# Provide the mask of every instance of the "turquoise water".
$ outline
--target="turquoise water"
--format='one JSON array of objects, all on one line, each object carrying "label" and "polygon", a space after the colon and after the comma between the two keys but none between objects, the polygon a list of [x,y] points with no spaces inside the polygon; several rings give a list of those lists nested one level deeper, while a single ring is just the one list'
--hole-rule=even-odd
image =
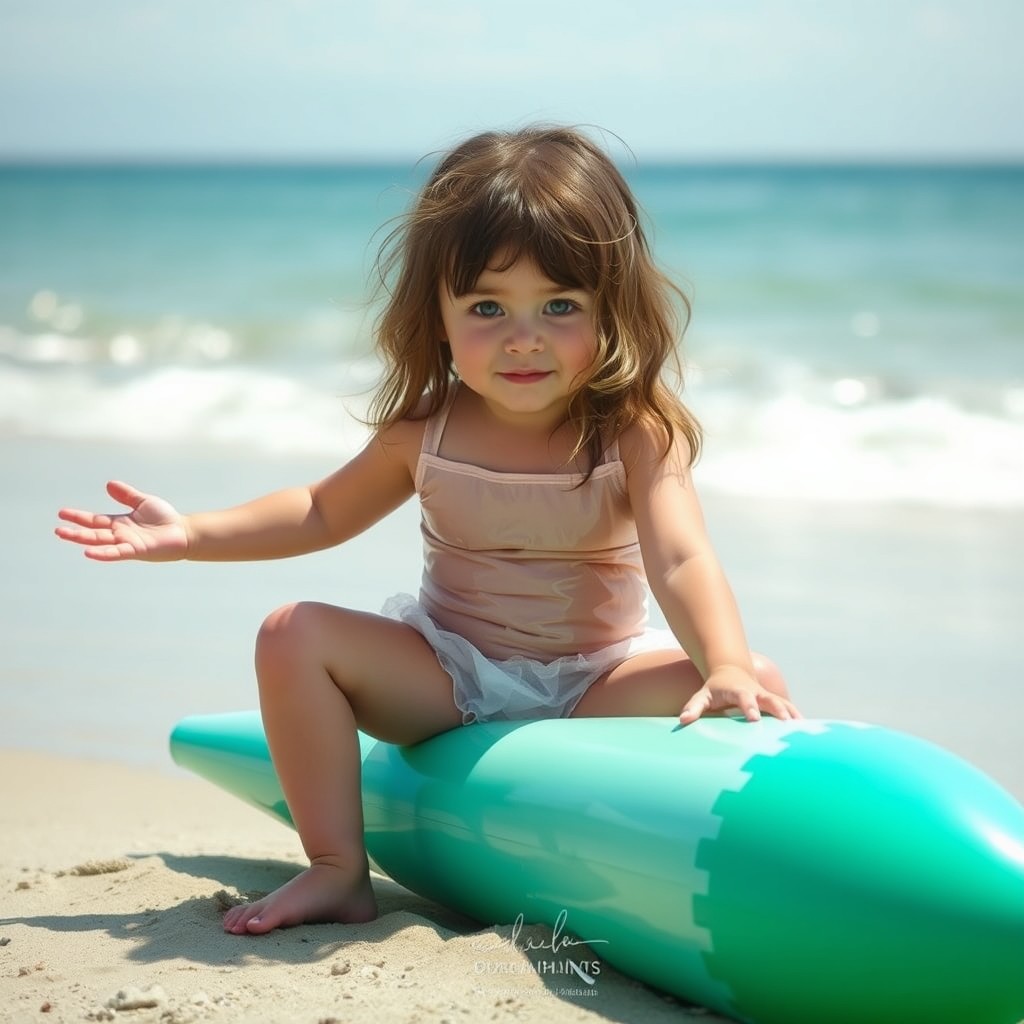
[{"label": "turquoise water", "polygon": [[[684,345],[690,369],[687,397],[707,429],[707,453],[698,470],[704,487],[735,494],[1000,507],[1024,506],[1024,168],[683,167],[625,168],[647,214],[657,256],[693,297],[694,317]],[[385,222],[405,207],[425,167],[6,167],[0,171],[0,436],[236,445],[279,452],[348,454],[364,436],[355,419],[375,376],[366,285]]]}]

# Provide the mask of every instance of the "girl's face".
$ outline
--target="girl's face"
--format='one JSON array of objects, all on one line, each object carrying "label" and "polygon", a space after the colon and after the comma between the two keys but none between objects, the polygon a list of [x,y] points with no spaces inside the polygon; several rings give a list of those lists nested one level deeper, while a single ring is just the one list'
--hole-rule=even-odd
[{"label": "girl's face", "polygon": [[[503,419],[553,427],[564,419],[572,390],[594,359],[597,348],[593,323],[593,294],[585,289],[566,288],[551,281],[530,259],[523,257],[504,270],[485,269],[469,294],[455,297],[444,280],[440,287],[441,314],[454,365],[463,383],[483,398],[491,411]],[[500,266],[504,263],[498,252],[490,264]]]}]

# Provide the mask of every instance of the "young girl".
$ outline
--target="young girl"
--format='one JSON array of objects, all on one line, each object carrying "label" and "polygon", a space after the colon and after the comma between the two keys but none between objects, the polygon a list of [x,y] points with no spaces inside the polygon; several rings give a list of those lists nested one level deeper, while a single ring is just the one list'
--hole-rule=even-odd
[{"label": "young girl", "polygon": [[[385,243],[380,266],[388,300],[376,328],[387,371],[372,410],[374,437],[354,459],[320,482],[272,494],[230,510],[182,516],[165,501],[114,481],[109,495],[131,510],[115,516],[63,509],[57,534],[99,561],[267,559],[298,555],[344,543],[417,494],[421,504],[425,567],[419,599],[392,598],[381,616],[312,602],[286,606],[269,615],[257,639],[256,660],[261,709],[272,758],[311,867],[266,898],[227,912],[224,928],[239,935],[308,921],[366,922],[377,914],[362,836],[357,728],[390,742],[410,745],[473,720],[569,716],[677,715],[684,725],[707,713],[736,707],[748,718],[797,716],[777,668],[748,649],[732,593],[709,542],[689,471],[700,443],[699,427],[661,377],[679,338],[670,285],[652,263],[629,188],[604,152],[576,131],[557,127],[471,137],[442,160],[402,225]],[[646,628],[646,581],[672,632]]]}]

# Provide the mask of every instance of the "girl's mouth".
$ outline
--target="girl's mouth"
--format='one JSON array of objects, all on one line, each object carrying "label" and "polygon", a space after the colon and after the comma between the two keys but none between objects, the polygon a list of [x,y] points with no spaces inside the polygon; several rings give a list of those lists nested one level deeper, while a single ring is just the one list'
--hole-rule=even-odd
[{"label": "girl's mouth", "polygon": [[525,384],[534,383],[544,379],[550,375],[551,371],[533,370],[515,370],[502,372],[498,375],[507,381],[516,384]]}]

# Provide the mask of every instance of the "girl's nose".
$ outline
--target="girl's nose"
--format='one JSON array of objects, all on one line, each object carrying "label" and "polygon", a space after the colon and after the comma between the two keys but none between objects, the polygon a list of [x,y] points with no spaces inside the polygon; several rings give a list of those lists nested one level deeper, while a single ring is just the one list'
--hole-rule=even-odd
[{"label": "girl's nose", "polygon": [[532,318],[521,318],[512,320],[506,343],[506,350],[517,353],[539,351],[543,346],[543,339],[540,325]]}]

